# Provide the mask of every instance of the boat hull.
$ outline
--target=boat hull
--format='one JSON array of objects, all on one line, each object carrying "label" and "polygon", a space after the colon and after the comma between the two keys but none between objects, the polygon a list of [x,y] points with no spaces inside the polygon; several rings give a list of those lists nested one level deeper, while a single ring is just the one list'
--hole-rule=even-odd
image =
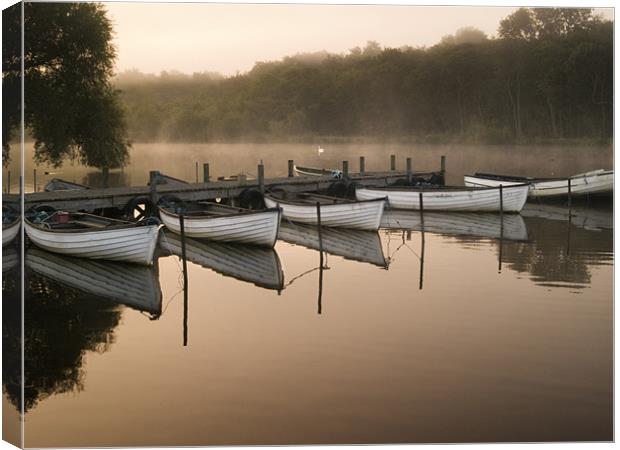
[{"label": "boat hull", "polygon": [[15,222],[10,224],[2,229],[2,247],[8,244],[14,240],[20,230],[21,220],[16,220]]},{"label": "boat hull", "polygon": [[[273,247],[276,241],[280,220],[280,211],[276,209],[210,217],[204,216],[193,218],[189,216],[184,216],[184,229],[186,236],[224,242],[249,244]],[[160,216],[166,228],[178,234],[181,233],[179,216],[160,207]]]},{"label": "boat hull", "polygon": [[485,212],[500,212],[500,203],[503,203],[503,212],[519,212],[523,207],[527,199],[529,186],[525,184],[503,187],[503,202],[500,201],[500,190],[487,188],[477,189],[465,189],[461,190],[455,189],[444,190],[440,189],[433,190],[409,189],[384,189],[362,188],[356,189],[356,199],[365,200],[384,197],[388,198],[390,208],[420,210],[420,192],[423,197],[423,209],[434,211],[462,211]]},{"label": "boat hull", "polygon": [[[582,195],[592,195],[605,194],[613,192],[613,171],[607,171],[599,170],[570,177],[571,185],[571,195],[577,196]],[[529,197],[536,198],[566,196],[568,195],[568,186],[569,178],[564,179],[540,180],[532,179],[529,191]],[[488,187],[496,187],[500,185],[507,186],[518,184],[521,182],[490,179],[472,176],[465,176],[465,185],[475,187],[485,186]]]},{"label": "boat hull", "polygon": [[[364,230],[376,230],[379,228],[384,207],[384,198],[373,201],[328,204],[322,204],[320,208],[321,220],[321,226],[348,228]],[[265,196],[265,204],[269,207],[280,207],[284,217],[294,222],[318,225],[318,217],[315,205],[305,205],[286,202]]]},{"label": "boat hull", "polygon": [[154,251],[158,240],[159,225],[132,226],[90,231],[63,231],[63,232],[47,230],[25,221],[25,231],[32,242],[39,247],[50,252],[84,258],[128,262],[145,265],[152,265]]}]

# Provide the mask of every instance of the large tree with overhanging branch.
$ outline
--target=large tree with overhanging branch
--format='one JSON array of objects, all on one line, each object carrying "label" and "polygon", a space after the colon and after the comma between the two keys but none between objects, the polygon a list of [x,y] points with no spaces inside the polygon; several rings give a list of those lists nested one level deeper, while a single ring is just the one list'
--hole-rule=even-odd
[{"label": "large tree with overhanging branch", "polygon": [[[128,161],[130,144],[128,140],[123,108],[109,80],[113,74],[115,51],[112,41],[112,26],[102,5],[94,3],[49,3],[25,2],[24,7],[25,50],[24,55],[25,86],[24,105],[25,127],[34,140],[36,162],[60,166],[67,159],[92,167],[111,168],[123,166]],[[3,133],[2,138],[4,163],[9,160],[10,142],[14,138],[20,122],[21,30],[21,5],[17,4],[3,11]]]}]

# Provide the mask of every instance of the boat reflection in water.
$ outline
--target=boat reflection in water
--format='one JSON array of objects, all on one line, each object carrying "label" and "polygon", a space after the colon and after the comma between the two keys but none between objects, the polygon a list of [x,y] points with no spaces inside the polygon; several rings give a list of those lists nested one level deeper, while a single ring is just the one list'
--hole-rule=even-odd
[{"label": "boat reflection in water", "polygon": [[116,303],[124,305],[149,314],[154,318],[158,318],[161,314],[162,304],[162,297],[157,270],[153,268],[116,262],[90,260],[55,254],[34,247],[28,249],[25,256],[25,262],[26,268],[43,277],[48,278],[61,285],[69,287],[90,295]]},{"label": "boat reflection in water", "polygon": [[552,205],[530,205],[523,213],[529,234],[529,241],[525,243],[505,243],[503,250],[503,260],[511,270],[528,274],[535,283],[542,286],[575,289],[582,289],[590,286],[595,267],[613,264],[613,211],[609,208],[598,208],[572,207],[569,214],[569,208]]},{"label": "boat reflection in water", "polygon": [[[281,291],[284,286],[284,275],[279,257],[274,249],[250,245],[232,244],[186,238],[186,257],[188,261],[213,270],[225,276],[229,276],[239,280],[252,283],[260,287]],[[163,254],[170,254],[182,257],[181,236],[163,229],[159,244]]]},{"label": "boat reflection in water", "polygon": [[[342,257],[349,260],[368,263],[384,268],[388,268],[388,263],[384,255],[379,234],[375,231],[370,231],[321,227],[322,250],[329,254]],[[297,224],[293,224],[285,220],[280,227],[278,238],[289,243],[320,251],[318,230],[316,226]]]},{"label": "boat reflection in water", "polygon": [[522,217],[517,214],[504,214],[503,217],[496,213],[462,213],[440,212],[424,212],[400,210],[386,210],[382,219],[381,227],[388,230],[398,230],[419,231],[458,236],[468,236],[480,238],[499,239],[518,241],[523,241],[528,239],[527,227]]},{"label": "boat reflection in water", "polygon": [[[156,269],[120,263],[92,261],[53,254],[31,247],[25,254],[25,277],[24,322],[27,326],[24,331],[24,368],[27,380],[23,393],[24,412],[28,414],[40,401],[56,394],[84,391],[85,387],[85,355],[89,352],[103,353],[109,351],[115,342],[115,331],[121,320],[124,305],[146,312],[153,318],[161,315],[161,293]],[[22,401],[21,388],[21,362],[19,358],[21,345],[21,315],[18,277],[11,274],[18,271],[17,265],[12,271],[3,274],[3,391],[10,402],[19,410]]]}]

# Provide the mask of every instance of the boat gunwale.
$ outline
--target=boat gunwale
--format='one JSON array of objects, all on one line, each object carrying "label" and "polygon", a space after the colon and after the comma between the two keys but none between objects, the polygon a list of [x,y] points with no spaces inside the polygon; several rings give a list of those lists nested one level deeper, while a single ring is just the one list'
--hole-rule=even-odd
[{"label": "boat gunwale", "polygon": [[[253,210],[241,208],[232,207],[230,208],[240,209],[243,211],[232,212],[229,214],[208,214],[198,215],[202,212],[197,210],[196,215],[190,214],[183,214],[184,219],[193,220],[205,220],[225,218],[233,217],[238,216],[245,216],[249,215],[265,213],[270,212],[276,212],[280,213],[280,208],[267,208],[259,210]],[[182,215],[180,214],[169,211],[168,207],[162,206],[158,206],[159,211],[164,213],[166,215],[172,217],[178,218]],[[227,204],[222,206],[228,206]]]},{"label": "boat gunwale", "polygon": [[13,221],[5,223],[2,224],[2,231],[8,230],[10,228],[14,226],[21,221],[21,216],[18,215]]},{"label": "boat gunwale", "polygon": [[[362,200],[356,200],[333,197],[335,199],[340,200],[340,202],[334,203],[325,204],[321,204],[321,207],[334,206],[341,206],[352,205],[361,203],[365,203],[383,201],[387,201],[387,197],[376,198],[372,199]],[[285,200],[279,199],[268,194],[264,194],[265,197],[270,199],[278,204],[282,204],[295,206],[315,208],[315,204],[296,201]]]},{"label": "boat gunwale", "polygon": [[111,219],[122,223],[112,225],[101,228],[74,228],[62,229],[44,228],[41,224],[35,223],[25,217],[24,218],[25,225],[30,226],[40,231],[48,233],[62,233],[62,234],[103,232],[146,227],[155,226],[159,227],[160,225],[153,224],[149,225],[138,222],[129,222]]},{"label": "boat gunwale", "polygon": [[[399,191],[409,193],[423,192],[430,193],[455,192],[486,191],[493,190],[499,190],[500,186],[482,186],[478,187],[466,186],[397,186],[375,187],[367,187],[361,186],[356,188],[356,190],[361,190],[363,189],[372,191],[399,192]],[[528,186],[532,183],[522,183],[502,186],[503,190],[515,188],[520,188]]]},{"label": "boat gunwale", "polygon": [[567,177],[525,177],[508,175],[504,175],[488,173],[476,173],[472,175],[465,174],[464,177],[483,179],[483,180],[498,181],[517,182],[521,181],[526,184],[530,184],[544,182],[565,181],[587,177],[596,177],[608,175],[613,175],[613,170],[602,169],[602,172],[587,173],[589,172],[569,176]]}]

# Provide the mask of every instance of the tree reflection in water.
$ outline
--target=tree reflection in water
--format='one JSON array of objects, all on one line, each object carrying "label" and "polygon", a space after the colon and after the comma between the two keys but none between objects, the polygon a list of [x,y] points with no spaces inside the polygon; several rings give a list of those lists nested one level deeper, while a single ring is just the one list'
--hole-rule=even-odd
[{"label": "tree reflection in water", "polygon": [[[52,395],[83,390],[85,375],[82,365],[84,356],[87,351],[102,353],[107,351],[115,340],[114,331],[121,318],[122,307],[59,284],[51,280],[27,271],[26,278],[24,323],[26,327],[25,338],[25,367],[24,408],[25,414],[36,406],[38,402]],[[3,354],[3,391],[14,406],[19,409],[20,401],[20,370],[19,357],[20,321],[19,289],[12,285],[9,278],[5,276],[3,284],[3,343],[5,350]]]},{"label": "tree reflection in water", "polygon": [[611,264],[613,260],[613,230],[609,229],[591,230],[573,225],[569,225],[568,221],[550,220],[528,217],[526,221],[528,232],[528,242],[504,242],[502,259],[510,269],[527,274],[539,285],[561,287],[582,288],[591,283],[591,266]]}]

